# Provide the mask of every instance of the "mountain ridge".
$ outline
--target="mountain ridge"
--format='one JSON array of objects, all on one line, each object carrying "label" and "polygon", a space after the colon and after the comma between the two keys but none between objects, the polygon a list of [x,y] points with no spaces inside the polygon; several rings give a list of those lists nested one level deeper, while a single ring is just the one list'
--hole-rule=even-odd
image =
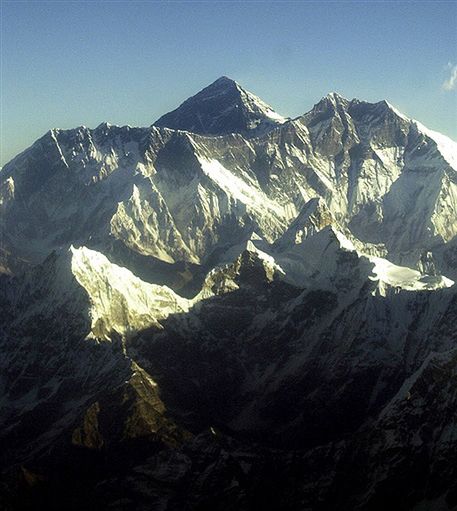
[{"label": "mountain ridge", "polygon": [[[368,124],[362,124],[363,128],[366,132],[364,136],[370,138],[367,145],[359,140],[362,133],[354,124],[357,120],[353,121],[351,117],[344,117],[343,122],[339,114],[333,110],[323,109],[328,116],[324,124],[319,120],[320,116],[319,111],[316,118],[316,107],[323,102],[323,99],[307,114],[277,127],[279,139],[293,136],[294,144],[299,143],[299,150],[303,151],[302,145],[308,151],[316,152],[315,162],[309,162],[302,156],[298,157],[302,160],[298,162],[301,166],[311,164],[316,174],[315,183],[310,185],[315,189],[308,192],[305,201],[317,195],[324,197],[335,193],[332,189],[340,183],[347,180],[348,189],[346,198],[340,196],[334,201],[335,207],[330,202],[330,208],[333,214],[339,217],[346,214],[344,210],[348,207],[353,209],[357,217],[358,203],[373,203],[377,196],[386,192],[400,174],[401,169],[394,158],[405,158],[402,154],[405,150],[400,146],[396,154],[384,147],[386,143],[384,137],[394,137],[393,143],[397,143],[398,136],[402,139],[401,144],[406,144],[406,137],[414,138],[421,137],[418,131],[416,136],[412,121],[405,120],[404,116],[398,116],[389,106],[383,110],[396,117],[399,123],[400,132],[385,133],[383,124],[375,125],[375,132],[367,131]],[[113,172],[123,166],[130,166],[136,162],[137,172],[142,173],[147,176],[158,172],[154,169],[155,147],[160,150],[160,145],[171,141],[180,145],[181,152],[187,144],[186,151],[195,152],[200,146],[213,145],[217,146],[222,144],[215,140],[199,139],[197,135],[183,135],[161,128],[140,128],[118,127],[102,124],[94,130],[89,130],[85,128],[64,131],[58,130],[52,131],[36,143],[40,145],[48,144],[48,137],[51,144],[50,149],[56,152],[56,163],[68,169],[69,163],[74,168],[79,165],[85,167],[88,174],[86,179],[99,180],[104,180]],[[376,166],[383,165],[389,165],[389,170],[385,174],[388,179],[384,186],[374,174],[374,176],[379,182],[375,185],[373,197],[363,195],[371,192],[354,187],[350,180],[359,179],[356,174],[360,172],[356,167],[345,169],[344,165],[350,165],[352,160],[358,166],[357,160],[361,157],[366,159],[366,164],[373,166],[376,174]],[[341,171],[336,168],[334,175],[319,170],[319,166],[324,165],[329,158],[336,159],[340,151],[353,151],[343,158],[348,159],[348,164],[343,163]],[[256,172],[255,179],[259,180],[260,188],[265,187],[261,180],[266,179],[266,184],[270,190],[274,187],[270,178],[281,174],[274,174],[264,177],[263,169],[267,167],[267,162],[258,161],[262,168],[262,173]],[[4,180],[9,179],[8,183],[2,187],[7,195],[12,193],[12,189],[19,184],[14,182],[13,177],[8,175],[8,169],[17,166],[8,164],[2,172]],[[282,221],[278,218],[278,223],[288,222],[288,215],[294,216],[303,203],[303,199],[296,197],[290,206],[291,210]],[[260,158],[271,158],[268,154],[268,145],[270,136],[268,132],[260,136],[267,153]],[[226,145],[239,144],[234,137],[241,135],[226,135],[227,139]],[[442,231],[446,240],[453,235],[453,231],[447,233],[440,225],[438,232]],[[69,142],[71,150],[79,152],[82,156],[76,157],[65,149]],[[337,130],[344,129],[345,142],[340,141]],[[42,186],[43,178],[38,168],[34,173]],[[415,154],[411,147],[411,154],[416,160],[420,155],[422,149]],[[90,169],[98,167],[100,169],[94,176]],[[300,190],[303,186],[300,182],[304,178],[300,177],[297,183]],[[370,105],[359,101],[356,105],[360,111],[360,105]],[[321,144],[320,137],[324,137],[326,141],[325,146]],[[26,158],[28,151],[19,155],[19,158]],[[280,160],[276,163],[283,168],[285,162]],[[371,104],[370,108],[376,110],[378,104]],[[216,160],[218,158],[211,157],[205,155],[205,159]],[[19,191],[24,195],[28,195],[27,189]],[[424,211],[425,214],[433,218],[433,213]],[[246,145],[244,152],[253,150]],[[336,160],[330,164],[341,166]],[[29,188],[36,188],[33,180]],[[175,236],[183,236],[182,232],[176,232]],[[16,170],[16,181],[21,177]],[[374,143],[378,144],[373,151],[371,147]],[[452,174],[450,180],[448,186],[452,186]],[[304,183],[305,187],[309,188],[309,183]],[[43,164],[47,167],[48,163],[44,160]],[[346,129],[340,122],[346,123]],[[286,149],[286,158],[290,158]],[[275,159],[269,165],[275,165]],[[348,205],[344,206],[344,201],[348,201]],[[111,147],[114,140],[119,140]],[[348,105],[354,103],[354,99],[350,104],[344,100]],[[108,141],[106,149],[103,146]],[[195,159],[195,165],[200,165]],[[411,134],[407,135],[407,128]],[[426,150],[425,157],[429,157]],[[38,155],[33,157],[43,158]],[[252,156],[246,156],[252,160]],[[362,172],[366,172],[362,166]],[[159,196],[163,193],[159,190]],[[6,197],[2,202],[6,203]],[[343,211],[339,211],[342,205]],[[396,210],[395,215],[400,214]],[[105,153],[106,150],[112,154]],[[214,175],[210,172],[208,176]],[[407,244],[412,243],[406,240]],[[345,112],[345,116],[350,114]],[[205,147],[204,152],[208,152]],[[330,182],[335,180],[335,184]],[[445,222],[448,226],[450,222]],[[230,177],[231,180],[236,178]],[[35,145],[31,147],[39,147]],[[254,165],[258,165],[255,161]]]}]

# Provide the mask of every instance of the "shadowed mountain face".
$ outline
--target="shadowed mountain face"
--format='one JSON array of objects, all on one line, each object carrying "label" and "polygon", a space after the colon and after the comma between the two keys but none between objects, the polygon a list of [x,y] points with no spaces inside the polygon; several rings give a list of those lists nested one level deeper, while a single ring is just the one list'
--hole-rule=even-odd
[{"label": "shadowed mountain face", "polygon": [[258,97],[242,88],[238,83],[226,77],[222,77],[186,101],[175,110],[163,116],[154,123],[155,125],[207,135],[222,135],[232,133],[240,133],[246,135],[259,132],[283,123],[287,120],[278,114]]},{"label": "shadowed mountain face", "polygon": [[455,238],[457,232],[456,143],[402,115],[386,101],[372,104],[330,93],[304,115],[288,121],[232,80],[222,77],[147,128],[120,127],[103,124],[94,129],[52,130],[0,170],[0,386],[1,508],[12,511],[23,509],[242,510],[262,509],[311,510],[457,509],[455,400],[457,314]]}]

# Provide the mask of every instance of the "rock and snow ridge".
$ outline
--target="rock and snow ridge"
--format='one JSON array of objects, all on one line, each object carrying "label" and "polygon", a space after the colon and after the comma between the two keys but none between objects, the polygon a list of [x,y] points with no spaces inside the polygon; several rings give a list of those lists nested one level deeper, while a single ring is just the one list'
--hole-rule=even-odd
[{"label": "rock and snow ridge", "polygon": [[[244,259],[246,255],[263,268],[267,279],[271,280],[275,274],[280,275],[285,274],[271,256],[256,248],[250,240],[232,252],[232,256],[225,265],[220,265],[209,272],[199,293],[192,299],[183,298],[165,285],[158,285],[144,282],[127,269],[111,262],[101,253],[83,246],[76,248],[72,246],[66,251],[55,253],[43,263],[40,271],[32,270],[27,276],[27,284],[21,292],[26,295],[40,295],[40,300],[36,307],[32,304],[19,319],[36,315],[52,315],[54,310],[63,308],[81,316],[81,324],[86,320],[91,324],[86,339],[109,340],[117,336],[128,339],[140,331],[152,327],[162,329],[161,323],[171,315],[184,315],[200,302],[222,293],[229,292],[239,287],[235,282],[246,263]],[[215,278],[219,281],[216,292],[213,288]]]}]

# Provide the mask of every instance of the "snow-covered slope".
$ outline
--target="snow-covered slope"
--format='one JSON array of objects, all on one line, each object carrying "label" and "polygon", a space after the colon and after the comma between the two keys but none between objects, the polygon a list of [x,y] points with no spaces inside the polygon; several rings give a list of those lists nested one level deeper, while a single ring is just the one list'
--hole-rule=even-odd
[{"label": "snow-covered slope", "polygon": [[[275,256],[280,266],[284,269],[287,280],[296,285],[321,289],[327,289],[337,293],[342,293],[354,291],[369,280],[376,283],[373,293],[385,294],[389,288],[400,290],[428,290],[450,287],[455,283],[451,280],[440,275],[427,275],[413,269],[396,265],[384,258],[359,251],[352,241],[333,226],[326,226],[316,233],[304,239],[296,238],[294,244],[284,244],[282,249],[276,248]],[[287,232],[286,237],[287,242],[291,233]]]},{"label": "snow-covered slope", "polygon": [[372,280],[377,280],[382,284],[396,288],[414,291],[415,290],[435,289],[443,287],[451,287],[455,283],[450,279],[443,276],[421,274],[420,272],[409,268],[395,265],[384,259],[373,256],[369,258],[374,264],[373,272],[375,276]]},{"label": "snow-covered slope", "polygon": [[71,247],[71,271],[78,282],[88,294],[90,302],[91,334],[97,337],[104,337],[114,332],[123,335],[127,335],[151,326],[159,326],[159,321],[166,318],[171,314],[183,313],[188,311],[192,302],[181,297],[165,286],[160,286],[143,282],[126,269],[113,264],[102,254],[84,247],[77,249]]}]

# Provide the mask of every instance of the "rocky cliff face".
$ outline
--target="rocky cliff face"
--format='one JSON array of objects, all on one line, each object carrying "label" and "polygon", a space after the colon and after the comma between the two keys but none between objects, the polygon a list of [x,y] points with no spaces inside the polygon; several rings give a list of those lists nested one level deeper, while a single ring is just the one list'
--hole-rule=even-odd
[{"label": "rocky cliff face", "polygon": [[1,169],[0,336],[1,469],[0,504],[6,509],[32,509],[37,502],[50,509],[257,509],[273,505],[279,509],[452,509],[456,508],[454,398],[457,258],[453,257],[457,224],[457,144],[402,115],[386,101],[372,104],[330,93],[308,113],[293,120],[285,119],[235,82],[224,76],[146,129],[103,124],[94,129],[52,130]]}]

